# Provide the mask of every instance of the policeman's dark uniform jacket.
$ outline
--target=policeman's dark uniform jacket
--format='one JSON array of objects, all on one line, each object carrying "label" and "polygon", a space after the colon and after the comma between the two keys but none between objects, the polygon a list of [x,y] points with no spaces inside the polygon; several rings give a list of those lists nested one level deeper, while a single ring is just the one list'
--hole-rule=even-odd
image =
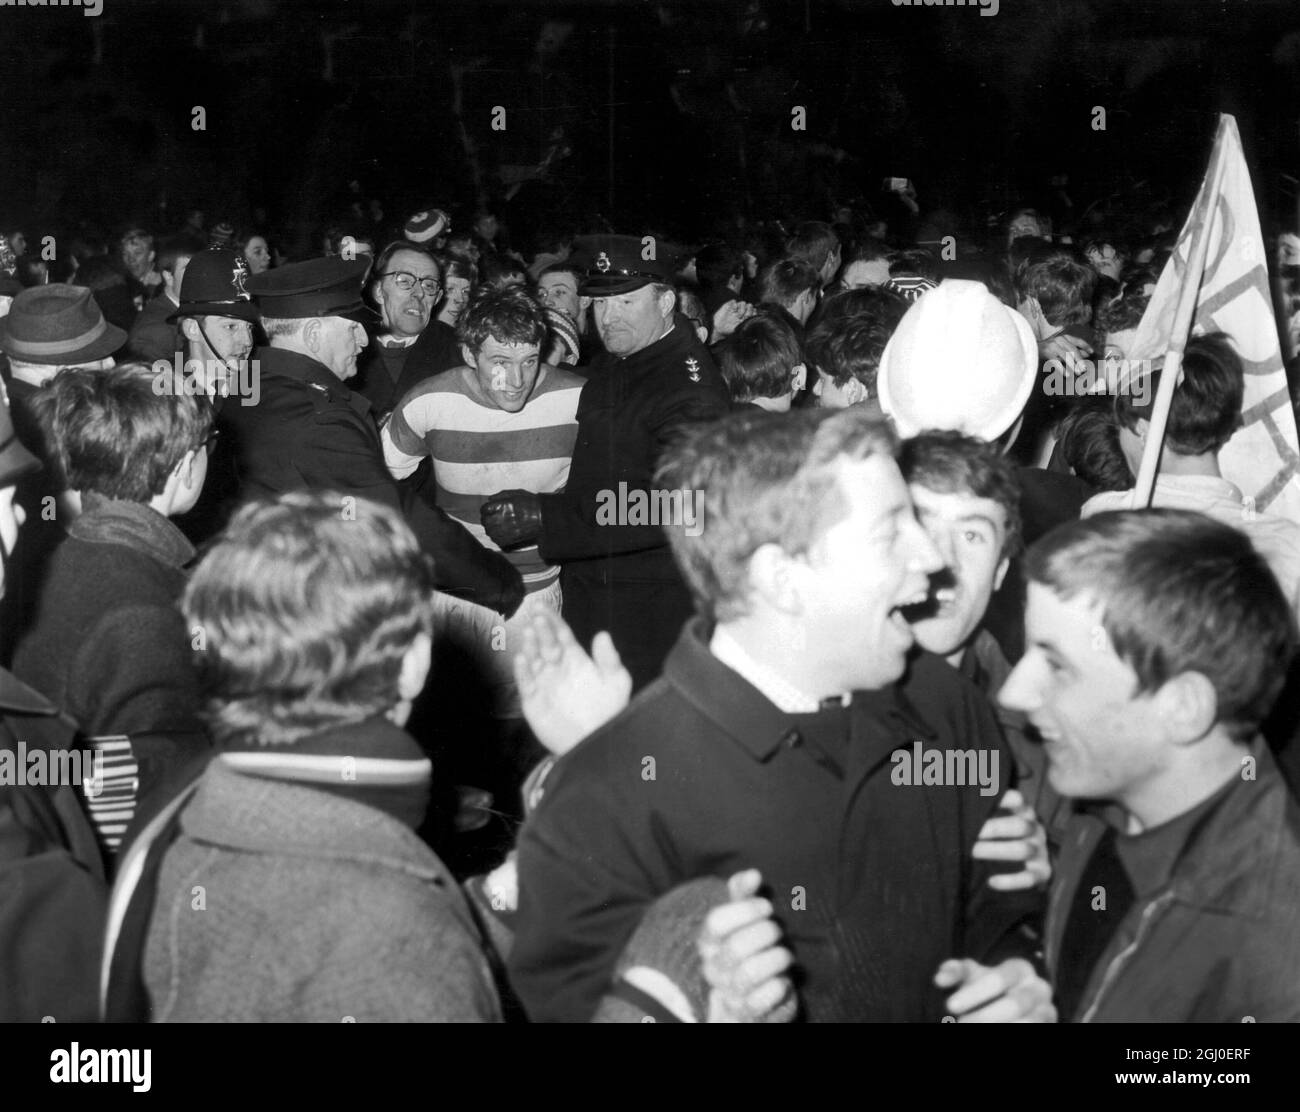
[{"label": "policeman's dark uniform jacket", "polygon": [[[242,499],[272,496],[296,489],[329,490],[382,503],[403,513],[425,552],[434,558],[438,589],[467,598],[509,616],[517,608],[525,593],[519,574],[505,557],[480,545],[468,531],[430,503],[399,486],[384,466],[381,442],[366,399],[348,389],[326,366],[306,355],[285,349],[264,346],[253,353],[260,373],[261,396],[257,405],[226,405],[223,410],[235,437]],[[265,318],[298,318],[339,316],[358,321],[366,311],[361,300],[361,282],[370,261],[327,258],[292,264],[254,277],[247,282]]]},{"label": "policeman's dark uniform jacket", "polygon": [[[660,524],[605,524],[598,522],[602,491],[617,499],[622,483],[630,491],[655,489],[654,472],[662,451],[685,425],[722,418],[729,410],[729,394],[713,359],[685,318],[676,317],[671,331],[647,347],[622,358],[605,351],[590,365],[577,410],[578,432],[565,492],[540,496],[542,527],[539,546],[544,559],[562,565],[563,616],[584,646],[601,630],[609,631],[637,688],[653,680],[694,607]],[[626,294],[653,282],[673,283],[673,272],[667,261],[642,260],[643,243],[637,236],[592,237],[585,246],[592,263],[580,293],[596,297]]]}]

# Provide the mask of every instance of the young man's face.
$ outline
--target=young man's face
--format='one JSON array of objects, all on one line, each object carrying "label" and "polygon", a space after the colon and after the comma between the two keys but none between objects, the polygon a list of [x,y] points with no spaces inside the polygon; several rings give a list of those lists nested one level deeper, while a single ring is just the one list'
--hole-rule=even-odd
[{"label": "young man's face", "polygon": [[444,282],[445,292],[441,310],[441,316],[447,324],[455,325],[468,302],[471,290],[471,284],[468,279],[449,275]]},{"label": "young man's face", "polygon": [[945,657],[961,651],[973,637],[987,608],[992,594],[1002,582],[1010,562],[1003,554],[1007,528],[1006,510],[998,502],[965,492],[940,493],[914,482],[909,487],[918,518],[943,558],[945,570],[938,575],[930,599],[912,624],[917,641],[925,649]]},{"label": "young man's face", "polygon": [[595,324],[602,342],[609,352],[617,356],[627,356],[645,348],[660,338],[667,329],[659,297],[652,286],[647,285],[628,293],[595,298],[593,311]]},{"label": "young man's face", "polygon": [[576,281],[573,275],[567,272],[557,272],[544,275],[538,280],[538,296],[543,305],[566,313],[576,322],[580,320],[580,304]]},{"label": "young man's face", "polygon": [[1048,777],[1053,787],[1067,797],[1115,800],[1131,811],[1131,804],[1157,791],[1168,761],[1162,725],[1153,694],[1136,695],[1138,682],[1135,671],[1118,657],[1101,623],[1102,607],[1083,594],[1066,602],[1044,584],[1028,583],[1025,653],[997,696],[1002,706],[1025,713],[1041,736],[1049,765]]},{"label": "young man's face", "polygon": [[540,346],[536,344],[505,344],[490,336],[475,354],[466,346],[462,346],[462,353],[467,365],[472,368],[483,398],[496,407],[510,413],[519,412],[527,402],[537,381],[540,368]]},{"label": "young man's face", "polygon": [[805,557],[808,575],[802,585],[803,620],[808,646],[822,646],[827,653],[826,668],[840,670],[833,678],[832,690],[879,689],[900,678],[914,636],[900,610],[926,593],[928,574],[940,567],[939,555],[915,518],[906,486],[894,460],[886,455],[873,455],[865,460],[839,465],[839,491],[849,510],[844,518],[826,531]]},{"label": "young man's face", "polygon": [[229,366],[234,366],[249,356],[253,346],[253,325],[249,322],[238,318],[222,316],[207,316],[201,318],[204,332],[209,340],[205,344],[213,357]]}]

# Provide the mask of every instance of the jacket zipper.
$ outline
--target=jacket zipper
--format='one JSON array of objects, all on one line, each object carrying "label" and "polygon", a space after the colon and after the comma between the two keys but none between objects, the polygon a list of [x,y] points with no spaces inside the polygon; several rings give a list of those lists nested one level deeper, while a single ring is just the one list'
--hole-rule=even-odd
[{"label": "jacket zipper", "polygon": [[1152,903],[1144,911],[1138,929],[1132,942],[1113,959],[1108,967],[1102,982],[1092,1002],[1080,1022],[1090,1022],[1099,1007],[1102,998],[1124,962],[1139,946],[1147,929],[1155,914],[1174,899],[1174,892],[1167,892]]}]

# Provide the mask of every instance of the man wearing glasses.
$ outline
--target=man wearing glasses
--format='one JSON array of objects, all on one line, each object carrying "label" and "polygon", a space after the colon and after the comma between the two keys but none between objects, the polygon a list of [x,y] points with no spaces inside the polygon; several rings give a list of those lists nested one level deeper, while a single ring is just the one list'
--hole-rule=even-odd
[{"label": "man wearing glasses", "polygon": [[380,423],[407,392],[427,378],[459,363],[453,337],[449,340],[430,331],[430,322],[443,293],[439,266],[428,250],[420,245],[399,239],[384,249],[371,272],[370,291],[381,317],[381,327],[358,364],[358,380],[353,388],[370,402],[374,414]]}]

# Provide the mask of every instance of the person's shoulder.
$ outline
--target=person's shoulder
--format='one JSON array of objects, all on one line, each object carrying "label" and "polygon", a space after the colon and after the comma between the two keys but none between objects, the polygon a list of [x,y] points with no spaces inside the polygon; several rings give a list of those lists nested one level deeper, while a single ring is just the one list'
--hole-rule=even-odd
[{"label": "person's shoulder", "polygon": [[1080,518],[1086,518],[1104,512],[1128,509],[1130,497],[1134,492],[1130,491],[1108,491],[1097,494],[1085,501],[1080,511]]},{"label": "person's shoulder", "polygon": [[623,780],[629,766],[640,770],[642,758],[652,751],[662,755],[665,751],[697,748],[700,731],[699,716],[674,685],[661,678],[640,691],[620,713],[590,734],[560,760],[551,778],[556,781],[591,776],[604,780]]},{"label": "person's shoulder", "polygon": [[565,366],[545,364],[543,368],[545,372],[539,384],[535,395],[573,390],[581,390],[589,380]]}]

